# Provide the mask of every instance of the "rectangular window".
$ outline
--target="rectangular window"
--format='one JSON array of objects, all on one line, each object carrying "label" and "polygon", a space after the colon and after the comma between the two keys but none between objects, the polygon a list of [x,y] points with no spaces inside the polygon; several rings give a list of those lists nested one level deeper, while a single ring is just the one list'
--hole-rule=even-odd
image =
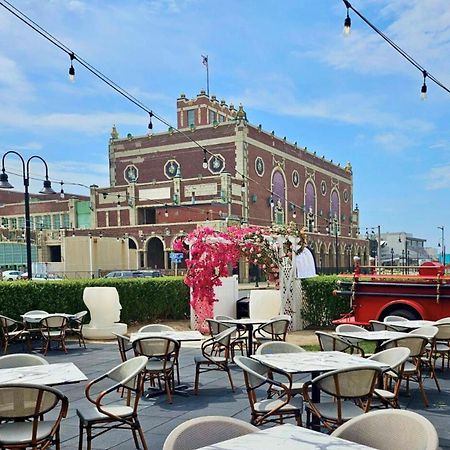
[{"label": "rectangular window", "polygon": [[57,214],[53,216],[53,229],[57,230],[60,229],[60,224],[61,224],[60,220],[60,216],[61,215]]},{"label": "rectangular window", "polygon": [[196,126],[195,125],[195,109],[192,109],[187,111],[187,126],[189,127],[192,125]]},{"label": "rectangular window", "polygon": [[6,217],[2,217],[2,222],[1,220],[2,227],[8,228],[8,218]]},{"label": "rectangular window", "polygon": [[224,115],[219,115],[219,122],[225,122],[226,119]]},{"label": "rectangular window", "polygon": [[50,215],[46,215],[42,217],[42,228],[45,229],[50,229],[51,227],[51,217]]},{"label": "rectangular window", "polygon": [[64,215],[63,213],[63,228],[70,228],[70,223],[69,214],[65,213]]},{"label": "rectangular window", "polygon": [[217,114],[215,111],[211,110],[209,110],[209,123],[212,125],[215,120],[216,122]]},{"label": "rectangular window", "polygon": [[19,217],[18,220],[18,228],[21,229],[25,228],[25,218],[23,217]]},{"label": "rectangular window", "polygon": [[11,218],[10,221],[10,228],[12,229],[16,229],[17,227],[17,218]]},{"label": "rectangular window", "polygon": [[43,225],[41,216],[35,216],[31,217],[31,223],[30,225],[32,229],[38,229],[36,230],[42,229]]},{"label": "rectangular window", "polygon": [[139,224],[155,224],[156,222],[156,212],[155,208],[140,208],[138,213],[139,215],[138,220]]}]

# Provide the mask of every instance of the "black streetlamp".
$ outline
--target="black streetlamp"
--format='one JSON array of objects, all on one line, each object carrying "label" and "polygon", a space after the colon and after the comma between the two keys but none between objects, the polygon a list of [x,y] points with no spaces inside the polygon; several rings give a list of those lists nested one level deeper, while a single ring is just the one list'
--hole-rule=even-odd
[{"label": "black streetlamp", "polygon": [[45,169],[45,179],[43,183],[43,188],[39,193],[46,194],[55,194],[55,191],[52,189],[50,180],[48,178],[48,167],[46,162],[42,157],[35,155],[31,156],[26,162],[24,159],[18,152],[12,150],[5,153],[2,158],[2,172],[0,175],[0,188],[6,189],[10,189],[14,187],[8,182],[8,176],[5,171],[5,164],[4,166],[5,159],[8,154],[14,154],[18,156],[22,163],[22,170],[24,189],[25,219],[25,233],[26,243],[27,265],[27,276],[30,281],[32,278],[31,230],[30,215],[29,194],[30,164],[31,160],[38,159],[43,162]]},{"label": "black streetlamp", "polygon": [[339,271],[338,252],[338,220],[336,216],[333,218],[333,222],[329,221],[329,231],[331,235],[331,226],[333,223],[333,228],[335,240],[335,260],[336,272],[338,275]]},{"label": "black streetlamp", "polygon": [[391,255],[391,267],[395,266],[394,265],[394,250],[392,247],[390,251]]}]

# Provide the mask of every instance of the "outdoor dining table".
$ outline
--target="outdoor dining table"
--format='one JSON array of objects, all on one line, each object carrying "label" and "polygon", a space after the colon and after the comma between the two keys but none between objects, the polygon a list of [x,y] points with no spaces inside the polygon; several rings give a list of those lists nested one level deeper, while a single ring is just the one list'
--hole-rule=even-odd
[{"label": "outdoor dining table", "polygon": [[25,314],[21,315],[22,319],[24,323],[31,323],[35,324],[40,322],[43,319],[49,316],[57,315],[66,317],[68,320],[72,319],[76,316],[72,314],[60,313],[51,313],[43,314],[45,313],[36,314],[38,313],[35,313],[31,314]]},{"label": "outdoor dining table", "polygon": [[200,341],[204,339],[204,336],[198,331],[178,331],[174,330],[174,331],[145,332],[139,332],[131,333],[130,338],[130,343],[142,338],[151,337],[163,337],[173,339],[179,341],[180,343],[185,342],[189,342]]},{"label": "outdoor dining table", "polygon": [[266,323],[270,319],[260,319],[242,318],[240,319],[222,319],[217,321],[221,323],[234,325],[241,326],[245,328],[247,332],[247,356],[250,357],[253,352],[253,333],[254,325],[260,325]]},{"label": "outdoor dining table", "polygon": [[419,328],[425,326],[432,326],[436,324],[436,322],[425,320],[408,320],[406,321],[393,321],[385,322],[386,325],[410,330]]},{"label": "outdoor dining table", "polygon": [[[352,367],[377,366],[384,371],[390,367],[387,364],[376,361],[369,361],[363,357],[342,352],[334,351],[322,351],[318,352],[309,352],[268,354],[252,355],[252,358],[271,368],[284,372],[290,377],[294,374],[311,373],[311,378],[313,379],[322,373],[334,370]],[[313,385],[312,388],[312,399],[314,403],[320,403],[320,389]],[[319,424],[313,415],[313,428],[316,429]]]},{"label": "outdoor dining table", "polygon": [[335,334],[343,338],[348,338],[367,341],[376,342],[376,348],[378,348],[382,342],[392,339],[396,339],[407,336],[409,334],[405,332],[392,331],[388,330],[381,330],[379,331],[371,331],[343,332],[345,331],[337,332],[336,330]]},{"label": "outdoor dining table", "polygon": [[322,449],[345,450],[362,450],[373,449],[367,446],[345,440],[305,428],[289,424],[285,424],[247,434],[245,435],[198,449],[199,450],[246,450],[250,449],[267,450],[315,450]]},{"label": "outdoor dining table", "polygon": [[83,372],[74,364],[70,362],[68,363],[45,364],[36,366],[30,366],[0,369],[0,384],[11,383],[23,383],[38,384],[52,386],[75,383],[88,380]]}]

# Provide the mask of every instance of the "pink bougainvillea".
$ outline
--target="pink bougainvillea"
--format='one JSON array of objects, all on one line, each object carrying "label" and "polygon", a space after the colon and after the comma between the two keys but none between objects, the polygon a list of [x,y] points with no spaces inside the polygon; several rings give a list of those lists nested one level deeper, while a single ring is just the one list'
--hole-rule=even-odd
[{"label": "pink bougainvillea", "polygon": [[[250,262],[258,266],[263,270],[270,281],[278,282],[279,272],[280,254],[289,255],[292,245],[287,238],[281,249],[277,244],[266,237],[275,233],[279,235],[287,232],[286,228],[274,231],[273,228],[251,227],[229,227],[226,232],[220,232],[208,227],[202,227],[196,229],[183,239],[174,242],[174,251],[183,252],[187,255],[186,261],[187,271],[185,277],[185,282],[191,289],[191,305],[196,313],[200,331],[207,331],[205,320],[213,316],[213,305],[216,300],[213,287],[222,285],[220,277],[228,276],[230,267],[236,267],[242,255]],[[295,236],[301,236],[301,245],[304,245],[304,234],[295,230]],[[289,234],[293,234],[295,229],[289,229]]]}]

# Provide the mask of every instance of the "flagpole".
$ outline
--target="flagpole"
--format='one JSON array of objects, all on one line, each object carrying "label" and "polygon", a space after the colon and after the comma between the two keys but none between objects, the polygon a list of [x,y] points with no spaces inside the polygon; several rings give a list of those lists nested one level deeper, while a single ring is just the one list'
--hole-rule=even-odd
[{"label": "flagpole", "polygon": [[205,65],[206,69],[207,93],[208,97],[209,95],[209,60],[208,55],[201,55],[202,57],[202,64]]}]

